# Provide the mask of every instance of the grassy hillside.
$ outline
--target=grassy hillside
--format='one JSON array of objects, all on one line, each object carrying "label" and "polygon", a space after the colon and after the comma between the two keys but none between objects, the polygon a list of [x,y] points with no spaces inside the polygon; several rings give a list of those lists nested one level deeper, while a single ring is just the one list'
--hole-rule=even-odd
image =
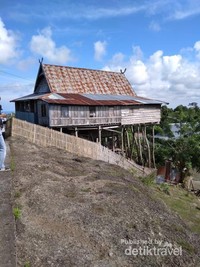
[{"label": "grassy hillside", "polygon": [[[13,177],[13,208],[15,208],[16,222],[16,242],[18,266],[32,266],[36,267],[57,266],[63,267],[82,266],[110,267],[121,266],[125,267],[132,266],[137,267],[150,266],[154,267],[159,266],[200,266],[199,244],[200,246],[199,230],[197,223],[199,212],[197,208],[198,200],[178,188],[161,188],[154,185],[149,180],[142,181],[129,172],[116,166],[86,158],[81,158],[62,150],[54,148],[42,148],[28,142],[20,137],[10,139],[12,173]],[[178,212],[182,218],[178,214],[173,212],[172,209]]]}]

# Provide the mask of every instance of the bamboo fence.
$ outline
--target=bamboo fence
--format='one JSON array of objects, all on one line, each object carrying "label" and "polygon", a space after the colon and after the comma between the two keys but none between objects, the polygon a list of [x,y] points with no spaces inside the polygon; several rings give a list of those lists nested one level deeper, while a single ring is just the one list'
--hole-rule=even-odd
[{"label": "bamboo fence", "polygon": [[132,170],[136,175],[142,176],[148,174],[151,170],[147,168],[144,168],[141,166],[112,151],[98,143],[96,143],[77,137],[56,131],[48,128],[14,118],[12,120],[12,136],[18,136],[26,138],[27,140],[36,144],[40,146],[49,147],[53,146],[62,149],[64,149],[69,152],[75,154],[79,156],[88,157],[95,160],[101,160],[108,163],[117,165],[126,169]]}]

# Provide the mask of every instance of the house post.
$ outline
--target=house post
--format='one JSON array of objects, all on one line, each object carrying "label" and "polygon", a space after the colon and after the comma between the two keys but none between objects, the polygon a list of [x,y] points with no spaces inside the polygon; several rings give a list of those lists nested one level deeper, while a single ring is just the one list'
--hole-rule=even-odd
[{"label": "house post", "polygon": [[114,136],[114,132],[112,132],[112,151],[116,150],[115,149],[115,143]]},{"label": "house post", "polygon": [[99,139],[98,140],[101,145],[101,132],[102,130],[100,124],[98,127],[99,137]]},{"label": "house post", "polygon": [[153,137],[152,144],[152,153],[153,163],[153,167],[156,168],[155,157],[155,129],[153,124],[152,135],[152,139]]},{"label": "house post", "polygon": [[75,127],[75,136],[78,137],[78,129],[79,128]]},{"label": "house post", "polygon": [[124,126],[122,126],[121,133],[121,146],[122,154],[124,157]]}]

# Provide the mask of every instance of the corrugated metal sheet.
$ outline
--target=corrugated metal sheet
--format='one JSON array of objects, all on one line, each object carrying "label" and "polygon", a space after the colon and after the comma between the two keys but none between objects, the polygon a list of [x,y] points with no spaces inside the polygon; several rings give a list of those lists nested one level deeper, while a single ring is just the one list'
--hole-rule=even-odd
[{"label": "corrugated metal sheet", "polygon": [[133,100],[132,96],[126,95],[112,95],[108,94],[110,95],[106,94],[84,94],[82,95],[90,99],[95,100],[109,100],[107,101],[116,100]]},{"label": "corrugated metal sheet", "polygon": [[143,98],[142,99],[134,96],[120,95],[115,95],[85,94],[68,94],[60,93],[62,94],[54,93],[46,94],[33,94],[29,95],[13,100],[14,101],[25,101],[41,99],[42,100],[49,103],[68,105],[81,105],[102,106],[118,106],[133,105],[154,104],[161,104],[162,102],[147,99]]},{"label": "corrugated metal sheet", "polygon": [[43,94],[29,94],[31,95],[27,95],[13,100],[11,100],[11,102],[22,101],[34,100],[39,99],[43,96],[45,95]]},{"label": "corrugated metal sheet", "polygon": [[86,97],[95,100],[110,100],[127,101],[135,101],[142,104],[162,104],[163,102],[156,100],[145,98],[135,96],[123,95],[109,95],[91,94],[82,94]]},{"label": "corrugated metal sheet", "polygon": [[125,75],[121,73],[105,71],[71,67],[42,64],[42,67],[46,78],[50,88],[51,92],[64,93],[71,93],[82,94],[86,93],[95,94],[105,94],[126,95],[130,95],[134,96],[136,95],[128,80],[126,79]]},{"label": "corrugated metal sheet", "polygon": [[110,100],[107,96],[107,100],[100,100],[96,99],[96,100],[89,98],[85,95],[77,94],[59,94],[66,100],[54,99],[46,98],[46,97],[42,99],[49,103],[63,104],[72,105],[81,105],[100,106],[112,106],[131,105],[135,105],[139,104],[137,101],[133,100],[116,100],[111,97],[111,99]]}]

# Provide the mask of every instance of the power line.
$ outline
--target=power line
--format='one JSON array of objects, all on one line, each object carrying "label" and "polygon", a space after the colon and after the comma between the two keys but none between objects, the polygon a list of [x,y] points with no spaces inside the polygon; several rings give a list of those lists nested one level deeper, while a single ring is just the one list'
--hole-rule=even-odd
[{"label": "power line", "polygon": [[0,71],[0,72],[8,75],[13,76],[17,78],[25,80],[32,81],[32,80],[25,78],[22,77],[9,72],[8,72],[1,70]]},{"label": "power line", "polygon": [[30,84],[26,84],[20,85],[10,85],[0,86],[0,89],[7,89],[18,88],[27,87],[28,86],[33,87],[34,83]]}]

